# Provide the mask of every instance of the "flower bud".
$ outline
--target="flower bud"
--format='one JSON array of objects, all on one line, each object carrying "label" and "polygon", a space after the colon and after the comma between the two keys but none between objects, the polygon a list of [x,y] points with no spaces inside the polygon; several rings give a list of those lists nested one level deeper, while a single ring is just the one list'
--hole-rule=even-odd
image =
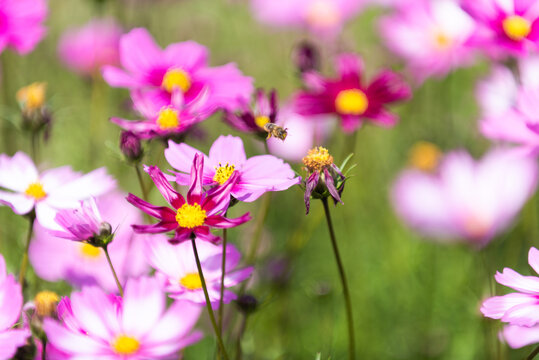
[{"label": "flower bud", "polygon": [[35,297],[34,301],[36,310],[36,314],[40,317],[52,316],[56,311],[57,306],[60,299],[58,295],[51,291],[40,291]]},{"label": "flower bud", "polygon": [[303,41],[294,49],[293,56],[293,61],[301,74],[308,71],[314,71],[319,69],[319,53],[315,46],[307,41]]},{"label": "flower bud", "polygon": [[240,296],[236,301],[236,303],[241,312],[247,315],[251,314],[257,310],[258,306],[258,301],[254,296],[247,294]]},{"label": "flower bud", "polygon": [[122,152],[127,159],[131,161],[136,161],[141,159],[143,152],[140,139],[137,135],[130,131],[124,131],[121,133],[120,144],[120,148]]}]

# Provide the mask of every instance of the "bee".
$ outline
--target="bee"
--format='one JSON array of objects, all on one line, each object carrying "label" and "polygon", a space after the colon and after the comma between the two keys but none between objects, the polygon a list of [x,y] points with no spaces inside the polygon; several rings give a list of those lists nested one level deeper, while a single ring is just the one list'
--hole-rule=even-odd
[{"label": "bee", "polygon": [[269,133],[268,134],[267,139],[268,139],[272,136],[273,136],[282,140],[283,141],[286,139],[287,135],[287,129],[270,122],[268,122],[268,123],[264,125],[264,130]]}]

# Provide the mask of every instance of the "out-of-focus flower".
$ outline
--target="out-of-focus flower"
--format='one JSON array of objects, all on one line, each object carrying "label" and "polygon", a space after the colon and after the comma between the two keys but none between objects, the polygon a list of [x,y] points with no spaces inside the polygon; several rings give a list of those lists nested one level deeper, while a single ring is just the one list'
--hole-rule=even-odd
[{"label": "out-of-focus flower", "polygon": [[537,180],[537,166],[532,158],[517,156],[513,151],[497,149],[490,152],[481,160],[477,162],[463,151],[456,151],[449,154],[443,159],[436,173],[429,173],[414,169],[404,171],[397,179],[392,190],[393,204],[399,216],[413,228],[427,236],[443,240],[464,239],[477,248],[484,246],[495,236],[505,230],[516,216],[526,201],[535,191]]},{"label": "out-of-focus flower", "polygon": [[43,107],[45,103],[46,93],[46,83],[42,82],[35,82],[18,90],[16,94],[16,98],[21,108],[25,112],[33,112]]},{"label": "out-of-focus flower", "polygon": [[105,168],[99,168],[85,175],[74,171],[68,166],[52,169],[39,173],[31,159],[24,152],[18,152],[12,157],[0,153],[0,188],[11,191],[0,190],[0,204],[10,206],[15,213],[21,215],[27,214],[34,210],[38,221],[43,225],[54,229],[58,227],[54,219],[56,212],[60,209],[68,209],[77,207],[80,201],[106,193],[115,186],[115,180],[107,174]]},{"label": "out-of-focus flower", "polygon": [[443,155],[439,148],[435,144],[425,141],[421,141],[414,144],[411,149],[409,153],[409,163],[412,167],[423,171],[432,172],[436,170]]},{"label": "out-of-focus flower", "polygon": [[280,27],[294,27],[305,28],[318,35],[329,36],[336,36],[341,29],[344,23],[358,14],[361,9],[364,2],[363,0],[251,0],[251,5],[252,11],[256,19],[261,22],[270,25]]},{"label": "out-of-focus flower", "polygon": [[137,135],[130,131],[122,131],[120,138],[120,149],[121,151],[128,161],[136,162],[140,160],[144,154],[142,149],[141,140]]},{"label": "out-of-focus flower", "polygon": [[395,14],[382,18],[380,22],[380,29],[386,44],[390,50],[406,60],[415,80],[420,83],[430,76],[442,77],[455,68],[470,64],[473,60],[473,48],[466,44],[475,29],[475,22],[467,13],[462,10],[455,0],[416,0],[401,4]]},{"label": "out-of-focus flower", "polygon": [[16,352],[18,347],[24,345],[27,339],[31,334],[28,329],[19,329],[13,327],[20,320],[23,300],[21,287],[16,281],[13,275],[7,275],[4,258],[0,254],[0,359],[10,359]]},{"label": "out-of-focus flower", "polygon": [[539,343],[539,325],[533,326],[532,327],[512,325],[508,325],[504,327],[502,334],[503,338],[510,347],[514,349],[523,347],[529,345]]},{"label": "out-of-focus flower", "polygon": [[[35,235],[30,244],[29,253],[30,261],[37,275],[48,281],[66,280],[72,285],[79,287],[86,285],[98,285],[110,292],[117,292],[117,286],[111,272],[103,250],[90,244],[62,239],[51,235],[50,231],[37,224],[34,230]],[[121,284],[125,284],[126,278],[139,276],[147,273],[148,265],[144,258],[143,243],[146,236],[134,234],[130,226],[133,223],[142,222],[142,217],[138,211],[125,202],[125,196],[121,193],[113,192],[96,199],[97,209],[103,218],[111,225],[114,232],[114,240],[108,246],[108,251]],[[96,224],[99,231],[100,224]],[[164,237],[160,240],[164,241]]]},{"label": "out-of-focus flower", "polygon": [[352,54],[341,54],[337,60],[338,77],[334,79],[322,77],[319,73],[312,72],[306,73],[303,78],[309,90],[300,92],[295,96],[294,107],[297,112],[305,116],[327,114],[335,114],[341,118],[344,132],[352,132],[357,130],[365,119],[382,126],[391,127],[397,122],[398,117],[385,109],[385,104],[406,100],[411,96],[411,90],[398,74],[388,70],[381,71],[368,86],[362,84],[361,77],[363,70],[363,63],[359,56]]},{"label": "out-of-focus flower", "polygon": [[119,43],[122,32],[121,26],[117,24],[115,20],[111,18],[96,19],[92,20],[87,24],[80,28],[68,30],[64,33],[59,41],[58,52],[60,59],[70,68],[74,71],[82,75],[92,75],[98,72],[103,65],[118,65],[120,60],[119,53]]},{"label": "out-of-focus flower", "polygon": [[43,23],[47,14],[47,5],[46,0],[0,0],[0,17],[2,24],[0,28],[0,52],[4,50],[8,46],[13,48],[20,54],[25,54],[30,52],[45,35],[45,29]]},{"label": "out-of-focus flower", "polygon": [[320,67],[320,55],[318,50],[315,45],[307,41],[303,41],[294,48],[293,55],[293,61],[297,68],[300,74],[310,71],[318,71]]},{"label": "out-of-focus flower", "polygon": [[233,111],[243,103],[248,102],[253,90],[252,79],[243,75],[233,63],[216,67],[209,67],[207,63],[208,52],[206,48],[196,42],[190,41],[172,44],[163,50],[157,45],[146,29],[138,28],[121,37],[120,44],[120,54],[121,64],[124,69],[108,66],[103,67],[103,75],[105,79],[111,86],[140,91],[140,96],[153,103],[159,109],[171,106],[180,111],[184,105],[188,106],[194,101],[199,98],[203,92],[208,92],[208,106],[215,109],[221,108]]},{"label": "out-of-focus flower", "polygon": [[200,307],[188,302],[174,302],[167,310],[165,294],[161,291],[157,280],[150,278],[128,279],[123,298],[106,293],[98,287],[85,287],[79,292],[72,293],[70,298],[63,298],[58,307],[59,321],[48,318],[44,320],[44,327],[49,343],[55,348],[67,354],[72,358],[106,358],[111,360],[150,359],[162,360],[175,358],[179,350],[196,342],[201,338],[201,333],[191,331],[200,314]]},{"label": "out-of-focus flower", "polygon": [[52,316],[56,311],[57,305],[60,300],[59,296],[55,293],[51,291],[41,291],[35,296],[34,301],[36,314],[41,317]]},{"label": "out-of-focus flower", "polygon": [[[495,319],[499,319],[503,322],[513,325],[531,327],[539,324],[539,305],[537,301],[539,294],[539,277],[535,276],[523,276],[509,268],[504,268],[502,273],[497,272],[495,278],[498,283],[516,290],[518,292],[500,296],[494,296],[484,301],[481,307],[481,311],[484,316]],[[539,252],[536,248],[532,247],[529,252],[528,259],[529,265],[534,269],[536,273],[539,273]]]},{"label": "out-of-focus flower", "polygon": [[170,165],[179,171],[175,176],[175,181],[183,186],[189,184],[190,178],[189,174],[195,154],[199,154],[204,157],[204,166],[202,174],[202,185],[223,185],[233,174],[237,172],[237,179],[231,187],[230,195],[241,201],[248,202],[254,201],[267,191],[283,191],[302,181],[295,174],[291,167],[280,159],[271,155],[259,155],[247,159],[241,138],[229,135],[219,137],[212,145],[209,152],[209,156],[204,155],[197,150],[184,143],[179,144],[169,141],[169,145],[165,152],[165,156]]},{"label": "out-of-focus flower", "polygon": [[461,6],[474,18],[478,25],[476,32],[470,42],[473,45],[483,48],[488,55],[495,57],[503,57],[508,55],[515,56],[524,56],[530,52],[537,49],[539,38],[539,32],[537,28],[537,21],[539,18],[539,13],[536,1],[502,0],[461,0]]},{"label": "out-of-focus flower", "polygon": [[[147,241],[148,247],[146,251],[150,265],[157,270],[156,276],[170,297],[179,300],[187,300],[199,304],[206,304],[201,281],[191,243],[187,242],[177,245],[172,245],[167,242],[159,241]],[[219,306],[221,281],[222,247],[205,242],[198,242],[197,248],[211,304],[214,308]],[[235,270],[240,261],[241,255],[235,247],[229,244],[227,247],[224,288],[229,288],[234,286],[248,278],[253,271],[252,267]],[[228,303],[238,297],[232,292],[226,289],[223,296],[223,302]]]},{"label": "out-of-focus flower", "polygon": [[143,200],[132,194],[128,194],[127,201],[149,215],[161,220],[159,223],[150,225],[131,225],[137,233],[160,233],[175,231],[175,235],[169,242],[178,243],[189,240],[192,235],[204,241],[216,242],[221,239],[210,232],[210,227],[217,228],[231,228],[242,224],[250,220],[249,212],[236,219],[229,219],[224,216],[230,203],[230,191],[238,179],[239,173],[234,171],[230,177],[221,185],[205,192],[203,190],[203,178],[204,158],[202,154],[197,153],[194,157],[191,170],[189,188],[186,199],[182,195],[175,191],[159,168],[152,166],[148,167],[147,171],[161,194],[173,208],[155,206]]}]

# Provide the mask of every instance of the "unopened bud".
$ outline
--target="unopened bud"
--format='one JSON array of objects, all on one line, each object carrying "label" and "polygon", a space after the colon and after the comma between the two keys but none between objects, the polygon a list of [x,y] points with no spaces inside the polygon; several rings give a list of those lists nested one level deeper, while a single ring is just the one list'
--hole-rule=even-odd
[{"label": "unopened bud", "polygon": [[102,222],[100,225],[99,231],[99,235],[102,236],[108,236],[112,234],[112,228],[110,224],[106,222]]},{"label": "unopened bud", "polygon": [[35,305],[36,309],[36,313],[39,317],[52,316],[56,311],[58,303],[60,299],[58,295],[51,291],[40,291],[36,296],[34,300]]},{"label": "unopened bud", "polygon": [[258,301],[254,296],[247,294],[241,296],[236,300],[237,305],[242,312],[247,315],[252,313],[256,311],[258,307]]},{"label": "unopened bud", "polygon": [[308,71],[318,70],[319,66],[319,55],[318,51],[314,45],[308,42],[304,41],[297,46],[294,50],[293,56],[293,60],[301,74]]},{"label": "unopened bud", "polygon": [[120,144],[120,148],[125,157],[130,160],[133,161],[139,160],[142,157],[143,153],[140,139],[137,135],[130,131],[125,131],[121,133]]}]

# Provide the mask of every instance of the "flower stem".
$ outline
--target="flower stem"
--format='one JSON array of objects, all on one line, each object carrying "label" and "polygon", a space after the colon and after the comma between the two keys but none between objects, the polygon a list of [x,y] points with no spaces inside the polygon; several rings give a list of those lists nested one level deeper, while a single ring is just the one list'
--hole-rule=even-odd
[{"label": "flower stem", "polygon": [[110,258],[108,250],[108,246],[104,246],[103,249],[105,253],[106,257],[112,273],[114,277],[121,297],[123,297],[123,290],[122,285],[121,285],[117,275]]},{"label": "flower stem", "polygon": [[145,185],[143,179],[140,169],[139,164],[135,164],[134,166],[137,176],[140,186],[142,192],[143,198],[146,201],[148,201],[148,193]]},{"label": "flower stem", "polygon": [[353,320],[351,300],[348,286],[341,258],[339,252],[337,243],[331,218],[328,205],[327,198],[323,198],[322,201],[324,208],[327,224],[334,253],[339,272],[340,278],[342,285],[348,324],[349,348],[349,360],[355,360],[355,340]]},{"label": "flower stem", "polygon": [[[227,229],[225,228],[223,229],[222,260],[221,269],[220,296],[218,312],[218,327],[221,335],[223,331],[223,307],[224,287],[224,283],[226,267],[226,263],[227,233]],[[226,217],[226,211],[224,216]]]},{"label": "flower stem", "polygon": [[33,233],[33,229],[35,220],[35,214],[33,211],[29,216],[29,227],[26,240],[25,249],[21,263],[20,268],[19,279],[19,283],[24,289],[24,282],[26,270],[28,266],[28,251],[31,239]]},{"label": "flower stem", "polygon": [[236,340],[236,360],[242,360],[242,353],[241,340],[246,328],[248,315],[246,314],[241,314],[242,318],[240,327],[239,334]]},{"label": "flower stem", "polygon": [[219,347],[221,351],[221,355],[223,356],[224,360],[230,360],[227,353],[218,327],[215,318],[212,308],[206,284],[201,265],[196,245],[195,238],[194,234],[191,235],[191,240],[196,262],[206,302],[206,305],[210,319],[216,335]]},{"label": "flower stem", "polygon": [[533,350],[533,352],[525,359],[528,360],[533,360],[536,356],[537,355],[539,354],[539,346],[537,347]]}]

